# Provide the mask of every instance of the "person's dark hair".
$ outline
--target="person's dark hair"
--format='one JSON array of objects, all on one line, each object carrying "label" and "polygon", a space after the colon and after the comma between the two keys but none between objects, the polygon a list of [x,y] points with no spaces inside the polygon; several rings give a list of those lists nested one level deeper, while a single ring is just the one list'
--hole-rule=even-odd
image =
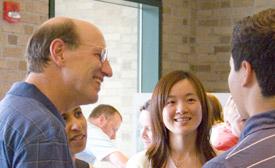
[{"label": "person's dark hair", "polygon": [[115,115],[116,114],[118,114],[120,117],[122,121],[122,117],[121,115],[117,109],[110,105],[105,104],[101,104],[99,105],[93,109],[89,116],[89,118],[97,118],[102,115],[104,115],[107,119]]},{"label": "person's dark hair", "polygon": [[209,105],[207,99],[206,93],[202,84],[197,77],[188,72],[182,71],[174,71],[164,76],[163,76],[157,84],[153,92],[151,99],[150,109],[150,114],[152,122],[152,131],[153,135],[152,144],[149,148],[146,153],[151,163],[151,166],[155,168],[155,167],[162,168],[166,166],[168,157],[169,149],[169,142],[168,129],[164,126],[163,120],[162,113],[168,98],[171,88],[178,82],[185,79],[191,82],[196,91],[200,101],[202,109],[202,121],[197,129],[196,150],[199,156],[200,162],[204,163],[214,157],[215,153],[210,144],[209,139],[210,126],[209,109]]},{"label": "person's dark hair", "polygon": [[29,40],[26,52],[26,56],[28,64],[28,73],[33,72],[39,73],[44,71],[43,70],[47,65],[50,59],[49,57],[50,53],[50,48],[51,42],[55,39],[61,39],[67,44],[68,48],[72,49],[77,48],[80,42],[80,38],[75,25],[73,21],[70,19],[65,19],[64,22],[60,23],[50,24],[43,25],[35,31]]},{"label": "person's dark hair", "polygon": [[142,112],[140,111],[147,110],[148,111],[150,104],[150,99],[148,100],[141,106],[139,111]]},{"label": "person's dark hair", "polygon": [[257,80],[261,89],[262,95],[266,97],[274,96],[275,94],[275,59],[275,9],[267,9],[252,16],[248,16],[236,23],[234,27],[232,41],[232,56],[234,64],[235,70],[238,71],[242,62],[244,60],[250,63],[252,67],[255,72]]},{"label": "person's dark hair", "polygon": [[212,94],[208,93],[207,92],[207,96],[209,101],[211,112],[211,118],[212,116],[211,125],[213,125],[219,123],[224,122],[223,113],[223,108],[220,102],[216,96]]}]

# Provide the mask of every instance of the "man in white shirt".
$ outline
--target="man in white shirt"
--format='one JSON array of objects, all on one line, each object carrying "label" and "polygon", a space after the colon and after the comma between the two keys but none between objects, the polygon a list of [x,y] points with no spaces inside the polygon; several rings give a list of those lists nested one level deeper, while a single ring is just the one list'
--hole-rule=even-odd
[{"label": "man in white shirt", "polygon": [[126,156],[115,147],[113,141],[116,137],[116,133],[119,128],[122,121],[122,117],[118,111],[118,110],[111,106],[105,104],[101,104],[94,109],[91,113],[88,119],[88,135],[86,149],[81,153],[77,155],[79,158],[91,163],[94,163],[96,160],[101,161],[107,161],[111,163],[116,167],[121,168],[125,167],[128,160]]}]

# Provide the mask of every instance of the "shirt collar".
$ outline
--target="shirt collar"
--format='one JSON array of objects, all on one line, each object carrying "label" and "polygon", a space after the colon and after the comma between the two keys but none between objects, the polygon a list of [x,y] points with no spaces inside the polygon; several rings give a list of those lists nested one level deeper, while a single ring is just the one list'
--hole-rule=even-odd
[{"label": "shirt collar", "polygon": [[18,82],[14,84],[13,85],[7,94],[11,94],[19,96],[26,97],[37,100],[38,102],[42,103],[45,107],[49,109],[50,112],[58,118],[58,120],[60,120],[65,127],[65,122],[57,109],[51,101],[34,85],[29,83],[23,82]]},{"label": "shirt collar", "polygon": [[255,132],[259,130],[271,128],[274,128],[275,126],[275,108],[274,110],[266,112],[256,115],[252,117],[247,120],[243,131],[241,134],[240,139],[243,139],[250,134]]}]

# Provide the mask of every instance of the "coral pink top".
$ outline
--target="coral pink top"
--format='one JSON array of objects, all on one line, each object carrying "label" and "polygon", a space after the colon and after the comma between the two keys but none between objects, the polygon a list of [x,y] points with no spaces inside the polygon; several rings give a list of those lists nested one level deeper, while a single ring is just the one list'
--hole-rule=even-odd
[{"label": "coral pink top", "polygon": [[235,145],[236,145],[239,139],[237,136],[233,135],[232,131],[223,123],[219,124],[218,124],[214,126],[213,127],[211,133],[211,138],[210,140],[212,145],[214,149],[221,151],[225,151],[229,149]]}]

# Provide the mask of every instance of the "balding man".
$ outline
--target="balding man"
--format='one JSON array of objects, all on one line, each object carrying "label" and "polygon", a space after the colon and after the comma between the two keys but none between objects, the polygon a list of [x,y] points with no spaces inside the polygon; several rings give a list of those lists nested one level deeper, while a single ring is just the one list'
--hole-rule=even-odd
[{"label": "balding man", "polygon": [[[28,65],[28,75],[24,82],[18,82],[14,84],[0,103],[0,163],[1,167],[40,168],[46,167],[57,168],[72,168],[73,165],[66,138],[65,127],[61,114],[76,106],[83,104],[93,103],[97,101],[101,84],[105,77],[112,77],[112,70],[107,59],[107,54],[105,41],[103,35],[97,27],[85,21],[62,17],[58,17],[49,20],[43,24],[34,32],[29,41],[27,48],[26,54]],[[75,137],[76,144],[78,138],[84,137]]]},{"label": "balding man", "polygon": [[126,162],[127,164],[128,159],[115,145],[113,141],[116,139],[116,135],[122,121],[122,117],[118,110],[114,107],[110,105],[106,104],[100,104],[92,110],[89,116],[88,121],[88,131],[87,144],[84,152],[78,154],[77,157],[93,164],[97,161],[106,161],[111,163],[114,167],[118,168],[122,168],[126,167]]}]

